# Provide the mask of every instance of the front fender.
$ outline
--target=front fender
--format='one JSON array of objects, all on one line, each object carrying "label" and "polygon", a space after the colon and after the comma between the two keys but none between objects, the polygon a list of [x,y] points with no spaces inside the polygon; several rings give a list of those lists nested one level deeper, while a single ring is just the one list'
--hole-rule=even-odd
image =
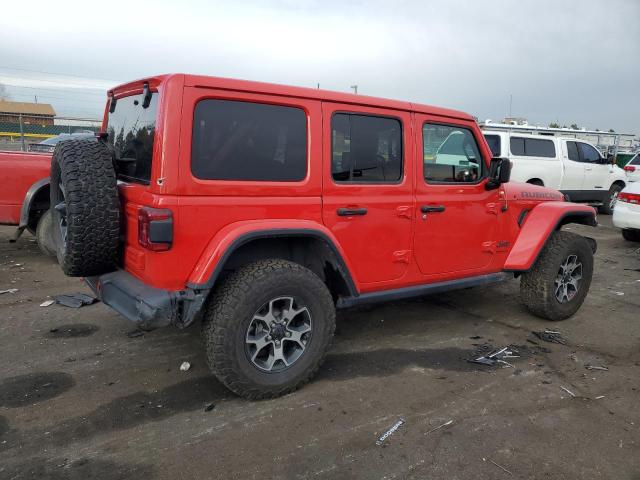
[{"label": "front fender", "polygon": [[579,223],[592,226],[597,226],[595,209],[590,206],[565,202],[550,201],[538,204],[529,214],[508,256],[503,269],[509,271],[527,271],[531,269],[551,233],[567,223]]},{"label": "front fender", "polygon": [[334,252],[347,276],[350,289],[356,294],[357,288],[350,273],[352,270],[347,257],[334,235],[323,225],[314,221],[293,219],[289,220],[274,219],[272,220],[255,220],[236,222],[228,225],[219,231],[208,244],[196,265],[189,278],[187,286],[194,289],[208,289],[212,288],[226,260],[233,251],[242,245],[256,238],[262,238],[296,236],[312,236],[325,241]]}]

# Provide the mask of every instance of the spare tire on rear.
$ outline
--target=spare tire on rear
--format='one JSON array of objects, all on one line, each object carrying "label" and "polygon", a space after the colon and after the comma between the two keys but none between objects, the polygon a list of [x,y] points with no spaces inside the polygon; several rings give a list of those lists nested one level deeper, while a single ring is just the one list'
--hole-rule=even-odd
[{"label": "spare tire on rear", "polygon": [[67,276],[91,276],[106,273],[116,268],[118,257],[120,225],[120,206],[115,172],[109,147],[100,141],[83,139],[62,141],[55,148],[51,165],[50,194],[53,217],[52,233],[58,261]]}]

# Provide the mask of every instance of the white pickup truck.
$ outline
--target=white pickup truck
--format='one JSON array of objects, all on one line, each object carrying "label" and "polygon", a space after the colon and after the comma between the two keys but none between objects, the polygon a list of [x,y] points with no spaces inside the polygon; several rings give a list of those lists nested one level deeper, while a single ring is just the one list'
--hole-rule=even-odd
[{"label": "white pickup truck", "polygon": [[514,133],[484,130],[484,135],[494,156],[509,158],[512,163],[511,180],[545,186],[556,189],[567,195],[571,201],[591,203],[599,206],[600,213],[611,214],[619,193],[625,187],[627,180],[624,171],[608,159],[604,158],[596,148],[587,142],[573,138]]}]

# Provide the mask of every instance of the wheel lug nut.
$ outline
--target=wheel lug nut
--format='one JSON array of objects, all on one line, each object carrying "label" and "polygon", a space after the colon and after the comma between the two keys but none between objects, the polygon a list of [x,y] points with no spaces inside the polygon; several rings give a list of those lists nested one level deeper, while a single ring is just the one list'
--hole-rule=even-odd
[{"label": "wheel lug nut", "polygon": [[280,345],[280,341],[278,340],[275,341],[276,346],[279,346]]},{"label": "wheel lug nut", "polygon": [[271,335],[267,335],[266,339],[269,341],[272,340],[272,336]]},{"label": "wheel lug nut", "polygon": [[286,334],[287,337],[290,337],[291,336],[291,332],[287,331]]}]

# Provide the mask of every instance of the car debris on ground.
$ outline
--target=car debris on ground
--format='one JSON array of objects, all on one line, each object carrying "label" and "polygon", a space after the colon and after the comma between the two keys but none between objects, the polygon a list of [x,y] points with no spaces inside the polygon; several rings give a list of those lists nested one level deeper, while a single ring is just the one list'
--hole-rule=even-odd
[{"label": "car debris on ground", "polygon": [[508,346],[493,351],[487,355],[483,355],[473,358],[467,359],[468,362],[491,366],[501,363],[512,367],[512,365],[504,359],[518,358],[520,357],[519,352],[512,347]]},{"label": "car debris on ground", "polygon": [[0,290],[0,294],[4,294],[8,293],[13,294],[19,291],[18,290],[17,288],[10,288],[12,289]]},{"label": "car debris on ground", "polygon": [[605,366],[598,366],[587,364],[586,363],[585,368],[588,370],[594,370],[609,371],[609,368]]},{"label": "car debris on ground", "polygon": [[42,302],[39,306],[42,307],[48,307],[53,304],[57,302],[56,301],[52,299]]},{"label": "car debris on ground", "polygon": [[189,362],[185,361],[179,366],[180,371],[186,372],[187,371],[191,368],[191,364]]},{"label": "car debris on ground", "polygon": [[563,386],[559,387],[570,395],[575,398],[577,396],[574,393],[565,387]]},{"label": "car debris on ground", "polygon": [[449,420],[443,424],[436,427],[426,432],[425,435],[427,435],[440,429],[450,425],[453,423],[453,420]]},{"label": "car debris on ground", "polygon": [[376,442],[376,445],[381,446],[385,442],[387,438],[396,432],[405,422],[405,420],[401,418],[384,433],[380,436]]},{"label": "car debris on ground", "polygon": [[72,294],[66,294],[58,295],[53,297],[56,303],[69,307],[74,308],[79,308],[83,306],[90,305],[98,301],[98,299],[92,296],[86,294],[80,293],[74,293]]},{"label": "car debris on ground", "polygon": [[532,331],[531,333],[540,339],[544,341],[552,343],[556,343],[564,345],[567,345],[567,340],[562,336],[561,332],[557,331],[553,331],[548,329],[543,330],[545,331]]}]

